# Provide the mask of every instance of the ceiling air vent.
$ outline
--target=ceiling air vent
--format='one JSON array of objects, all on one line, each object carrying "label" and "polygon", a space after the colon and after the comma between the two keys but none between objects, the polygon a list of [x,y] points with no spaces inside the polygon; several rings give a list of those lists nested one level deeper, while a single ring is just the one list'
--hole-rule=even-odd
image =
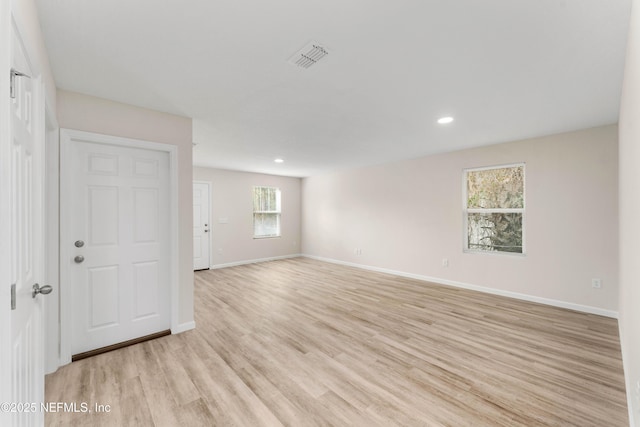
[{"label": "ceiling air vent", "polygon": [[289,60],[290,63],[302,68],[309,68],[320,60],[328,54],[328,51],[323,47],[317,43],[311,42],[293,55]]}]

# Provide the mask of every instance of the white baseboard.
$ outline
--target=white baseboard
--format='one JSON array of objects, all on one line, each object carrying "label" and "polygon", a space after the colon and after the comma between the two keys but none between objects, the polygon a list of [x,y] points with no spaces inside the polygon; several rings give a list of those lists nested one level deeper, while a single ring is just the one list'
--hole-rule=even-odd
[{"label": "white baseboard", "polygon": [[172,334],[177,334],[188,331],[189,330],[195,329],[196,325],[194,320],[189,322],[181,323],[176,327],[171,329]]},{"label": "white baseboard", "polygon": [[291,254],[288,255],[272,257],[256,259],[248,260],[244,260],[235,262],[220,264],[213,265],[210,269],[217,269],[230,267],[249,264],[265,262],[271,261],[299,257],[303,255],[299,254]]},{"label": "white baseboard", "polygon": [[618,312],[590,306],[583,305],[525,294],[460,282],[444,279],[399,271],[354,263],[328,258],[305,254],[301,256],[326,262],[389,274],[460,288],[472,290],[516,299],[569,309],[590,314],[594,314],[617,319],[618,317]]}]

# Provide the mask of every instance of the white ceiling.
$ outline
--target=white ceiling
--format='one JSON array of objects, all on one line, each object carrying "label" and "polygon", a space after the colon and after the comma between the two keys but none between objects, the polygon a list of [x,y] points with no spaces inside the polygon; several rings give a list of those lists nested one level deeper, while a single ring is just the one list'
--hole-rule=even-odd
[{"label": "white ceiling", "polygon": [[[296,176],[307,176],[335,170],[608,124],[617,122],[631,0],[253,0],[107,0],[36,0],[53,71],[59,88],[194,118],[194,165]],[[312,39],[327,48],[330,54],[309,69],[297,68],[286,61]],[[446,127],[435,122],[442,115],[453,115],[456,121]],[[282,164],[272,162],[277,157],[285,158]]]}]

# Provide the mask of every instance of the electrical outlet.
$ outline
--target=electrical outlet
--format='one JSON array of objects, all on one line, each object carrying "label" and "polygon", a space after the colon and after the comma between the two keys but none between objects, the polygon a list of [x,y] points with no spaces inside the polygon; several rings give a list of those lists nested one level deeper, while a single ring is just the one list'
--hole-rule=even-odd
[{"label": "electrical outlet", "polygon": [[443,258],[442,261],[442,266],[444,267],[448,267],[449,265],[449,260],[447,258]]},{"label": "electrical outlet", "polygon": [[598,278],[592,278],[592,288],[600,289],[602,286],[602,280]]}]

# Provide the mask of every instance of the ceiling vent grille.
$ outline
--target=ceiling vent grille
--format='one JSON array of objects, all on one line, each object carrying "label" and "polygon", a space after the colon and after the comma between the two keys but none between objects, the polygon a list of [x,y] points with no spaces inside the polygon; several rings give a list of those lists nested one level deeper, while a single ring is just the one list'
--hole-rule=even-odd
[{"label": "ceiling vent grille", "polygon": [[317,43],[311,42],[299,51],[294,54],[289,60],[290,63],[305,69],[310,67],[326,56],[329,52],[323,47]]}]

